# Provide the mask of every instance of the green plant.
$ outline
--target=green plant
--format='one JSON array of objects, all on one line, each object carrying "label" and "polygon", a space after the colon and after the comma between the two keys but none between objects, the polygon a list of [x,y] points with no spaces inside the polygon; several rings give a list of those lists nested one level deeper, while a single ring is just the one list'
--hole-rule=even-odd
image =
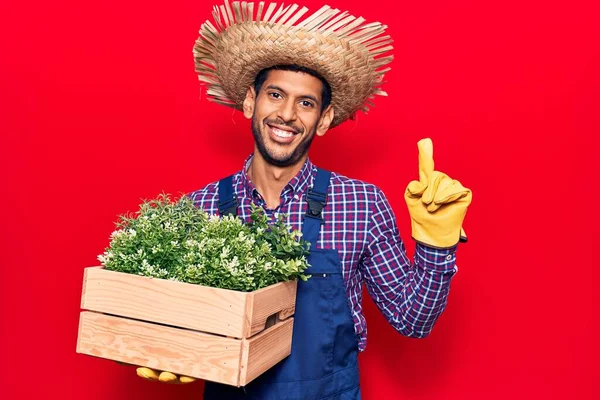
[{"label": "green plant", "polygon": [[252,206],[250,223],[246,223],[236,216],[221,217],[209,214],[194,205],[190,197],[184,196],[173,202],[168,194],[162,194],[155,199],[143,202],[135,214],[122,215],[116,224],[117,228],[111,235],[110,246],[97,258],[106,269],[116,271],[240,291],[252,291],[276,283],[299,278],[305,280],[311,277],[303,273],[309,265],[307,259],[310,243],[304,240],[300,231],[290,229],[285,223],[285,215],[279,215],[273,224],[268,224],[268,218],[260,207]]}]

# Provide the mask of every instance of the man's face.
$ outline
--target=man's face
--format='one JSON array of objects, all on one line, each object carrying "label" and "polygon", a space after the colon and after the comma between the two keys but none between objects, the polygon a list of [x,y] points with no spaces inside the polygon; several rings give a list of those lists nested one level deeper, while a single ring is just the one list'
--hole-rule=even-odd
[{"label": "man's face", "polygon": [[246,116],[252,115],[252,129],[256,146],[264,159],[270,164],[282,167],[293,165],[299,162],[307,153],[315,134],[324,135],[330,123],[329,115],[333,119],[333,112],[328,109],[321,113],[322,91],[322,82],[317,78],[305,73],[292,71],[272,70],[263,84],[256,98],[251,88],[244,104],[244,111]]}]

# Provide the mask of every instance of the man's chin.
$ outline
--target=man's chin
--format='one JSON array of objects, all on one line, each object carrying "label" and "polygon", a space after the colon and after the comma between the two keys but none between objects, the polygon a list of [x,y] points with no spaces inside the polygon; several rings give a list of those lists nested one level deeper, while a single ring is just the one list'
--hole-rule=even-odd
[{"label": "man's chin", "polygon": [[272,165],[280,167],[286,167],[294,164],[294,161],[292,155],[279,156],[275,156],[271,153],[267,151],[267,154],[262,154],[262,155],[266,162]]},{"label": "man's chin", "polygon": [[266,143],[268,144],[262,149],[261,153],[266,161],[274,165],[281,166],[288,166],[294,163],[294,157],[297,144],[292,143],[288,144],[283,144],[276,142],[271,139],[267,132],[266,136],[267,137],[263,136],[263,144]]}]

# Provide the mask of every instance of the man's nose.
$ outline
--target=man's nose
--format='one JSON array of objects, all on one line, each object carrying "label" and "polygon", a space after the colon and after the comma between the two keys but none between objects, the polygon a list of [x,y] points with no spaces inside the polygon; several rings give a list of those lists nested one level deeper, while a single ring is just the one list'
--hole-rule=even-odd
[{"label": "man's nose", "polygon": [[287,122],[292,121],[296,119],[296,112],[295,105],[293,100],[288,98],[283,103],[279,109],[279,116],[283,121]]}]

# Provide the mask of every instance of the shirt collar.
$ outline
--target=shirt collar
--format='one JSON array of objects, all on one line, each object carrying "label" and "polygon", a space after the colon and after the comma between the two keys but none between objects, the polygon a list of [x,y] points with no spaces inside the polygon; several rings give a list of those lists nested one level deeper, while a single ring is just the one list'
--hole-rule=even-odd
[{"label": "shirt collar", "polygon": [[[292,195],[301,195],[311,183],[311,179],[313,175],[314,165],[308,157],[307,158],[300,170],[286,185],[283,190],[282,195],[285,195],[286,191],[291,190]],[[251,153],[245,160],[241,175],[242,183],[247,194],[251,196],[258,196],[258,191],[250,179],[247,172],[254,154]]]}]

